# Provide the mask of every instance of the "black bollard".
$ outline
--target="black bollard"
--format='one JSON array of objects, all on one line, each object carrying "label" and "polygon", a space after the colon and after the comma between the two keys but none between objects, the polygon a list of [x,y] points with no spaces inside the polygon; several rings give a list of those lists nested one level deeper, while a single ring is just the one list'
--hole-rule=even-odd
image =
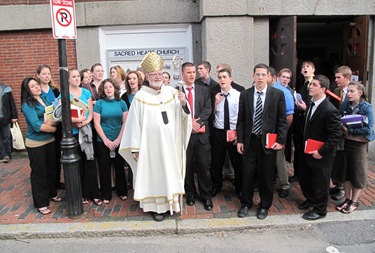
[{"label": "black bollard", "polygon": [[66,191],[66,199],[68,210],[68,218],[79,218],[83,212],[82,195],[79,164],[81,158],[78,154],[78,144],[74,136],[73,138],[70,108],[70,99],[68,83],[67,58],[66,55],[66,43],[65,39],[58,39],[59,65],[61,96],[62,124],[63,137],[61,143],[62,156],[61,157],[61,162],[63,166],[65,187]]}]

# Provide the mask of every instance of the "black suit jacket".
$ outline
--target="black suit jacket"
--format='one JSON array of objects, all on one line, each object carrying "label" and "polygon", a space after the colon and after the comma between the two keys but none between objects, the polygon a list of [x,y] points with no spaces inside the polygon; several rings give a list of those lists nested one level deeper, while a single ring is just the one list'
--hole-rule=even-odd
[{"label": "black suit jacket", "polygon": [[[268,85],[262,116],[262,142],[265,153],[269,154],[274,151],[271,149],[266,149],[266,133],[277,133],[278,135],[277,142],[282,145],[286,145],[287,129],[288,129],[287,125],[285,109],[286,108],[284,93],[280,90],[276,89]],[[255,87],[253,87],[241,92],[239,103],[239,110],[237,122],[237,139],[238,143],[243,143],[245,152],[249,145],[253,126],[253,118],[255,109],[254,106],[254,95]]]},{"label": "black suit jacket", "polygon": [[311,155],[307,155],[307,161],[310,166],[314,167],[325,166],[329,166],[332,161],[335,148],[340,140],[342,135],[341,128],[341,122],[340,115],[338,111],[327,98],[321,103],[320,103],[316,110],[306,124],[306,128],[303,137],[304,143],[308,138],[324,142],[324,146],[317,152],[324,158],[320,159],[314,159]]},{"label": "black suit jacket", "polygon": [[204,125],[206,129],[206,133],[196,133],[199,137],[200,143],[205,144],[209,143],[209,131],[208,120],[211,114],[212,109],[211,106],[210,95],[209,90],[205,87],[201,85],[196,85],[195,83],[194,88],[195,95],[194,104],[194,118],[196,119],[200,118],[198,122],[203,126]]},{"label": "black suit jacket", "polygon": [[195,84],[201,85],[205,87],[209,87],[207,88],[211,89],[218,85],[218,84],[215,80],[210,77],[210,83],[208,84],[204,83],[203,79],[201,78],[196,79]]}]

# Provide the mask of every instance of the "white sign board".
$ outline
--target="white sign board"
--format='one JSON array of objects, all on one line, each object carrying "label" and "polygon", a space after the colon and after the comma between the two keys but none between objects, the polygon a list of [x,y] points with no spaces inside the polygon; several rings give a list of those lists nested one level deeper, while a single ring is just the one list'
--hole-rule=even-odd
[{"label": "white sign board", "polygon": [[51,12],[51,16],[53,32],[53,37],[57,39],[76,39],[76,24],[75,7],[74,0],[50,0]]}]

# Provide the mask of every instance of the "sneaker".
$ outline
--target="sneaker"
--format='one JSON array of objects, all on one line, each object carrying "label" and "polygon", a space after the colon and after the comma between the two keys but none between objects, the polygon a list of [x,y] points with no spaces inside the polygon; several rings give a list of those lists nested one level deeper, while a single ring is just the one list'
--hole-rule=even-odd
[{"label": "sneaker", "polygon": [[10,161],[10,157],[9,156],[5,156],[3,159],[4,164],[5,163],[9,163]]}]

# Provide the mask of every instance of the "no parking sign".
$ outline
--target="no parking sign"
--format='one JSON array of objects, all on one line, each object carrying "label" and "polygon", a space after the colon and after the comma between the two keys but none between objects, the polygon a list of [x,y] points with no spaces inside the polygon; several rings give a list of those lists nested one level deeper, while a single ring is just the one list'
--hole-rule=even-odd
[{"label": "no parking sign", "polygon": [[74,0],[50,0],[51,12],[52,25],[54,38],[59,39],[76,39],[76,24],[75,7]]}]

